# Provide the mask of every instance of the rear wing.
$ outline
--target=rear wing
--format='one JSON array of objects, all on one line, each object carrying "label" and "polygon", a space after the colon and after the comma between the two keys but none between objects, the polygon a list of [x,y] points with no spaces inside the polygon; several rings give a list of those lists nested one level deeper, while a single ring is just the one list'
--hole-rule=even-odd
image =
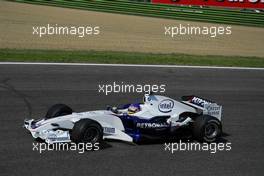
[{"label": "rear wing", "polygon": [[215,117],[221,121],[222,111],[222,106],[217,104],[217,103],[211,100],[210,100],[193,95],[189,95],[191,96],[184,96],[182,97],[182,101],[183,103],[198,109],[202,110],[204,115],[205,114],[210,115]]}]

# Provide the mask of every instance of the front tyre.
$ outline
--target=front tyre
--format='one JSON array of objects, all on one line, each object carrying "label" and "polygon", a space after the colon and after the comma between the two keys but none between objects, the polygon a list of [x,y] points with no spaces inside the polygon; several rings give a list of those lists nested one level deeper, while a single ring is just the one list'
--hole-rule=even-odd
[{"label": "front tyre", "polygon": [[204,142],[211,143],[216,141],[221,134],[222,132],[222,126],[220,121],[216,118],[212,116],[206,115],[201,115],[203,116],[198,116],[195,120],[194,124],[193,125],[193,134],[196,140],[197,140],[200,142]]},{"label": "front tyre", "polygon": [[103,137],[103,130],[100,124],[97,122],[93,120],[89,119],[82,119],[75,123],[75,124],[72,130],[71,135],[71,140],[76,143],[93,143],[91,144],[99,143],[102,141]]},{"label": "front tyre", "polygon": [[72,114],[73,110],[68,106],[64,104],[56,104],[52,106],[52,108],[51,106],[47,112],[46,117],[45,115],[45,119],[49,119],[61,116]]}]

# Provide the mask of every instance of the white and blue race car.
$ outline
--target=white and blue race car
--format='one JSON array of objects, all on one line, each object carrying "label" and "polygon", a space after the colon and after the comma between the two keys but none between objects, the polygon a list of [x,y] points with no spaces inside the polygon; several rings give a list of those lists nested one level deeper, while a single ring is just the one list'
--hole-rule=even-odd
[{"label": "white and blue race car", "polygon": [[195,96],[183,96],[181,102],[161,95],[145,94],[143,99],[143,103],[129,104],[119,107],[111,107],[106,110],[100,110],[76,113],[71,108],[63,104],[57,104],[51,107],[44,118],[37,120],[32,119],[24,121],[24,127],[29,130],[33,138],[39,138],[49,143],[67,142],[86,143],[93,143],[100,142],[105,139],[114,139],[129,142],[139,142],[146,139],[164,139],[175,136],[180,133],[183,129],[189,131],[196,140],[202,142],[215,142],[221,134],[222,130],[221,117],[223,107],[211,101]]}]

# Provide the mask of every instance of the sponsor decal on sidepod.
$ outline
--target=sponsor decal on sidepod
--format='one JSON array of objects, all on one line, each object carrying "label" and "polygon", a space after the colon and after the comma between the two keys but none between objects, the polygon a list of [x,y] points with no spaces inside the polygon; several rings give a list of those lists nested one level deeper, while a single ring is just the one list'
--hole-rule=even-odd
[{"label": "sponsor decal on sidepod", "polygon": [[169,99],[164,99],[166,100],[161,101],[159,105],[158,106],[159,111],[165,113],[171,112],[174,106],[174,102],[173,101]]}]

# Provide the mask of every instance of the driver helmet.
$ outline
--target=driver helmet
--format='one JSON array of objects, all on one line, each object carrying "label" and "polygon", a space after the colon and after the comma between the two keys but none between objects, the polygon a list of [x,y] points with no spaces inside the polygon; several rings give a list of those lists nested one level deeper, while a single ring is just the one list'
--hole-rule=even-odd
[{"label": "driver helmet", "polygon": [[135,104],[131,104],[128,108],[128,114],[133,114],[140,111],[141,110],[140,105],[139,103]]}]

